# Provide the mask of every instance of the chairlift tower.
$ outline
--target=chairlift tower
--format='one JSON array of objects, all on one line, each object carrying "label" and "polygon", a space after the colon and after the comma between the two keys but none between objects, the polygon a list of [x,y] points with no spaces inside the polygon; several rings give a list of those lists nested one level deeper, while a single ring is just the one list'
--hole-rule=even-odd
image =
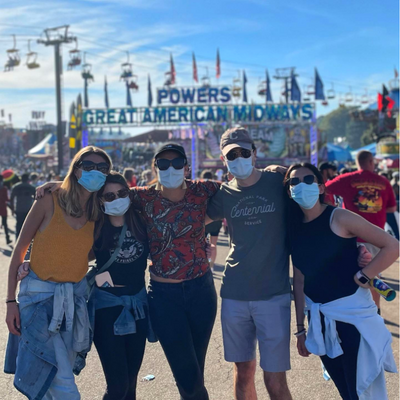
[{"label": "chairlift tower", "polygon": [[290,88],[289,81],[292,77],[292,76],[296,77],[299,75],[295,73],[295,67],[289,67],[285,68],[278,68],[275,70],[275,74],[272,78],[279,80],[284,80],[285,88],[285,101],[288,105],[289,101],[289,94]]},{"label": "chairlift tower", "polygon": [[56,93],[57,119],[57,132],[58,154],[58,174],[61,174],[63,167],[63,143],[62,120],[62,110],[61,87],[62,65],[62,60],[60,54],[61,45],[76,41],[76,37],[69,35],[68,30],[70,25],[65,25],[53,28],[45,29],[42,35],[42,39],[39,39],[37,42],[46,46],[54,46],[55,62]]}]

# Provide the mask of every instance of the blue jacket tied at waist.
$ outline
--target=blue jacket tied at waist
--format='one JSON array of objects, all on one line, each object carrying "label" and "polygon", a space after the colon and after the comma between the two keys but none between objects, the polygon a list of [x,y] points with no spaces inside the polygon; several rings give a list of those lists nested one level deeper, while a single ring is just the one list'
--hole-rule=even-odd
[{"label": "blue jacket tied at waist", "polygon": [[[124,335],[136,333],[136,320],[138,320],[146,318],[145,307],[148,309],[147,294],[145,287],[138,294],[132,295],[116,296],[103,290],[99,289],[96,287],[93,294],[95,310],[118,306],[123,306],[122,312],[114,323],[114,335]],[[148,340],[151,342],[156,342],[155,336],[149,323],[148,336]]]},{"label": "blue jacket tied at waist", "polygon": [[53,341],[52,339],[60,330],[73,331],[73,350],[77,352],[87,351],[90,346],[90,336],[89,332],[90,326],[87,308],[87,282],[85,278],[78,283],[59,283],[40,280],[34,272],[30,271],[29,275],[22,280],[18,297],[21,322],[21,337],[10,334],[7,346],[4,371],[6,373],[15,374],[14,384],[16,388],[30,399],[40,400],[47,391],[57,371],[57,366]]}]

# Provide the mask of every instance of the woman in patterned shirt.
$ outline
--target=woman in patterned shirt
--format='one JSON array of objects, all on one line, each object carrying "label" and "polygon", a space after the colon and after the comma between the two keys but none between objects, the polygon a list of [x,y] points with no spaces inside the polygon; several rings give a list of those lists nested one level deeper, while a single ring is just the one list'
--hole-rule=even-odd
[{"label": "woman in patterned shirt", "polygon": [[149,304],[151,321],[168,360],[182,399],[204,400],[209,398],[204,383],[204,368],[207,349],[216,316],[217,298],[212,275],[206,253],[205,226],[206,210],[208,199],[216,193],[219,188],[218,183],[184,180],[188,167],[186,155],[182,146],[170,143],[161,147],[155,154],[154,165],[158,180],[155,186],[144,188],[133,188],[132,193],[134,202],[140,204],[146,224],[152,262],[150,267]]}]

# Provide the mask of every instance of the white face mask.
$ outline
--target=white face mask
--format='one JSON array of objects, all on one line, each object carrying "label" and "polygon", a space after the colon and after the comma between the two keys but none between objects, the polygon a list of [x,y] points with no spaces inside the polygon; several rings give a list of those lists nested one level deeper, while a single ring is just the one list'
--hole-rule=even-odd
[{"label": "white face mask", "polygon": [[244,179],[248,178],[251,174],[254,168],[252,164],[252,157],[247,158],[239,157],[232,161],[227,160],[227,166],[230,173],[236,178],[240,179]]},{"label": "white face mask", "polygon": [[111,202],[104,202],[104,213],[111,216],[121,216],[125,214],[129,208],[131,203],[129,196],[128,196],[124,198],[119,198]]},{"label": "white face mask", "polygon": [[179,170],[177,170],[171,166],[168,169],[163,171],[158,169],[158,177],[160,184],[166,188],[171,189],[179,188],[183,184],[184,178],[185,168],[183,168]]}]

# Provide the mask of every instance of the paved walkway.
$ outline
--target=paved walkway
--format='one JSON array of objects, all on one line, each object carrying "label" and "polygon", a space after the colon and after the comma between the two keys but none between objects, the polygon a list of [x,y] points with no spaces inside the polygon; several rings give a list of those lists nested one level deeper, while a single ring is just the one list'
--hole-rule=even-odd
[{"label": "paved walkway", "polygon": [[[295,400],[335,400],[340,398],[332,382],[326,382],[323,378],[319,358],[313,355],[306,359],[299,356],[296,349],[296,342],[294,336],[291,343],[291,356],[292,368],[288,375],[289,386]],[[179,396],[171,373],[159,343],[147,345],[143,364],[138,378],[151,374],[155,375],[155,380],[148,382],[139,381],[137,399],[142,400],[178,400]],[[224,362],[220,317],[218,313],[209,348],[205,373],[205,379],[211,400],[233,400],[232,389],[232,364]],[[77,379],[77,383],[82,395],[82,400],[94,400],[101,399],[105,388],[105,383],[100,362],[95,349],[88,357],[88,366]],[[397,364],[399,365],[399,298],[390,303],[382,301],[382,314],[394,339],[393,348]],[[11,251],[10,247],[6,246],[3,231],[0,235],[0,298],[5,299],[6,294],[7,274]],[[0,399],[9,400],[16,400],[25,398],[13,388],[13,376],[0,374]],[[217,265],[214,277],[217,291],[219,291],[223,268],[222,267],[228,248],[227,236],[221,235],[219,240]],[[4,355],[8,331],[4,321],[6,308],[3,304],[0,308],[0,359],[4,360]],[[384,278],[394,289],[399,290],[399,266],[398,261],[384,274]],[[397,374],[387,374],[387,381],[390,399],[399,399],[399,380]],[[256,381],[259,399],[269,399],[262,381],[262,373],[260,368],[257,372]],[[295,324],[294,305],[292,311],[292,333],[296,329]],[[15,226],[12,219],[10,225]]]}]

